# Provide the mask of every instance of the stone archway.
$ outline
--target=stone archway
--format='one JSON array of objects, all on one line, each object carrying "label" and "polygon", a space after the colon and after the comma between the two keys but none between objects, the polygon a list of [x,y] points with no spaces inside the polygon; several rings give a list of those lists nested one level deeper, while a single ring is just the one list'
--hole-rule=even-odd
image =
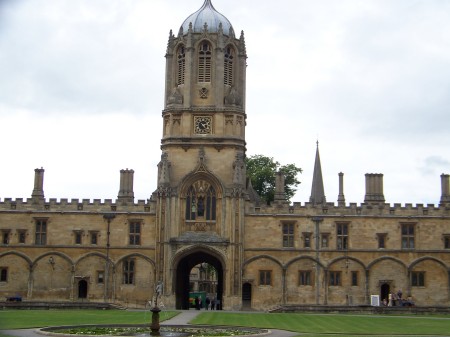
[{"label": "stone archway", "polygon": [[85,299],[87,298],[88,290],[88,283],[86,280],[82,279],[78,281],[78,298],[81,299]]},{"label": "stone archway", "polygon": [[[390,286],[389,282],[384,282],[380,284],[380,299],[381,303],[388,303],[390,290]],[[384,302],[385,301],[387,302]]]},{"label": "stone archway", "polygon": [[218,308],[220,310],[223,304],[223,291],[224,269],[221,261],[216,257],[202,250],[197,250],[185,256],[179,260],[176,266],[175,279],[174,286],[175,284],[176,309],[187,310],[190,308],[189,297],[190,286],[189,281],[190,273],[194,266],[202,263],[206,263],[214,267],[217,273],[216,299],[219,303]]}]

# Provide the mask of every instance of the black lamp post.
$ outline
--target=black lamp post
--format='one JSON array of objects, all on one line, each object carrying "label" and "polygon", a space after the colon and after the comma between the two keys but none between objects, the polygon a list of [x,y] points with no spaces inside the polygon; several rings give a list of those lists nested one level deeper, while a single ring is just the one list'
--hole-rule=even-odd
[{"label": "black lamp post", "polygon": [[105,278],[104,283],[105,281],[104,288],[104,302],[107,302],[109,277],[109,260],[110,240],[110,227],[111,221],[115,218],[115,214],[111,213],[107,213],[103,215],[103,217],[107,222],[107,236],[106,251],[105,272]]}]

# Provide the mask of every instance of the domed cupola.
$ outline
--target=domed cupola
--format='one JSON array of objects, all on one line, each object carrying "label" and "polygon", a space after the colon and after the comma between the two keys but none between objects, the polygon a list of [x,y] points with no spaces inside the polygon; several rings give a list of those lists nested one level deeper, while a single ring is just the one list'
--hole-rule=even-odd
[{"label": "domed cupola", "polygon": [[224,36],[229,36],[233,28],[229,20],[215,9],[210,0],[205,0],[205,1],[201,8],[197,11],[189,16],[183,23],[180,28],[183,35],[186,35],[188,32],[190,24],[192,23],[192,29],[194,33],[199,33],[203,32],[206,24],[208,32],[213,33],[218,33],[221,23]]}]

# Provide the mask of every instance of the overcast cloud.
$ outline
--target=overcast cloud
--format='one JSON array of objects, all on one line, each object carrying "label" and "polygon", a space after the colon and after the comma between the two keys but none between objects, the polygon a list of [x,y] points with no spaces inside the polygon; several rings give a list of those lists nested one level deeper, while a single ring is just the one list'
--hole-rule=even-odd
[{"label": "overcast cloud", "polygon": [[[440,203],[440,173],[450,173],[450,2],[445,0],[289,0],[281,1],[257,0],[235,1],[213,0],[214,7],[230,20],[237,33],[244,29],[248,55],[247,86],[247,131],[248,155],[261,154],[271,156],[283,164],[293,163],[303,168],[302,182],[293,201],[305,202],[309,200],[316,143],[318,138],[327,200],[336,201],[338,193],[338,172],[344,172],[346,202],[362,203],[365,195],[365,173],[383,173],[385,200],[390,203]],[[46,198],[116,199],[119,188],[119,171],[126,168],[135,169],[134,189],[136,199],[147,199],[156,188],[156,166],[160,158],[165,61],[164,57],[170,28],[176,34],[183,20],[202,5],[203,1],[142,0],[0,0],[0,125],[2,145],[2,164],[0,168],[0,198],[28,198],[32,194],[35,167],[45,168],[44,190]]]}]

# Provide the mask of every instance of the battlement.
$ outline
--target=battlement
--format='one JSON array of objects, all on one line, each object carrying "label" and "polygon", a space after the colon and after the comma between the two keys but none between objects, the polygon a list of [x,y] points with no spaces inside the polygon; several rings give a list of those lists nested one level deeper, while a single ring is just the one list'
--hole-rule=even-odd
[{"label": "battlement", "polygon": [[275,202],[270,205],[262,205],[259,207],[251,207],[247,210],[251,213],[266,214],[295,214],[309,216],[307,215],[340,216],[387,216],[415,217],[432,216],[450,216],[450,204],[443,204],[439,205],[429,204],[425,205],[419,203],[415,205],[411,203],[402,204],[398,203],[391,204],[387,203],[351,203],[344,205],[340,203],[336,204],[332,202],[329,202],[319,205],[309,202],[304,203],[296,202],[292,204],[280,203]]},{"label": "battlement", "polygon": [[155,202],[148,200],[138,200],[137,203],[119,199],[114,200],[110,199],[92,199],[94,200],[86,199],[70,199],[64,198],[58,199],[54,198],[37,200],[33,198],[26,198],[28,199],[18,198],[14,199],[10,198],[5,198],[4,200],[0,199],[0,211],[27,211],[34,212],[38,211],[57,212],[140,212],[155,213]]}]

